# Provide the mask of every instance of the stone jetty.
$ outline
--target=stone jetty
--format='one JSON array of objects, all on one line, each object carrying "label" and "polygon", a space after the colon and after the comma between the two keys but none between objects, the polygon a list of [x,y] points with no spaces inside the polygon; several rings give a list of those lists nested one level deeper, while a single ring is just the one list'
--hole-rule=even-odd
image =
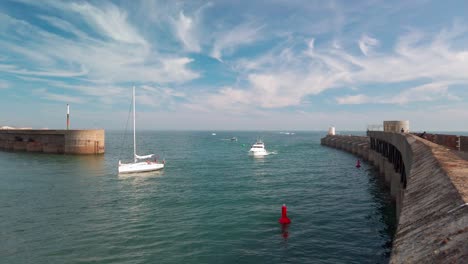
[{"label": "stone jetty", "polygon": [[38,152],[61,154],[103,154],[105,151],[105,133],[103,129],[87,130],[60,130],[38,129],[2,129],[0,132],[0,150],[13,151]]},{"label": "stone jetty", "polygon": [[436,144],[412,134],[406,133],[375,131],[369,131],[366,136],[352,136],[330,135],[321,140],[322,145],[343,150],[352,153],[374,165],[389,187],[392,196],[396,204],[398,226],[393,243],[392,253],[390,263],[465,263],[468,259],[468,162],[459,152],[447,147]]}]

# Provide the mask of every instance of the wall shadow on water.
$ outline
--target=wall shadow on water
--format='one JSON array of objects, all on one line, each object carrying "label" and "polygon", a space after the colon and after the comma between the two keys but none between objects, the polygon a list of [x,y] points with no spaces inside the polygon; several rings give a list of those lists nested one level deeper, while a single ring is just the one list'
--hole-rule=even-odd
[{"label": "wall shadow on water", "polygon": [[381,237],[386,237],[391,238],[382,245],[383,253],[382,257],[388,260],[390,257],[392,249],[392,245],[397,228],[396,210],[396,206],[395,201],[391,196],[390,189],[386,183],[384,178],[375,167],[370,167],[372,168],[367,169],[368,174],[369,186],[369,193],[371,194],[372,198],[376,205],[375,211],[370,213],[367,217],[372,218],[379,217],[378,221],[384,224],[384,229],[379,231]]},{"label": "wall shadow on water", "polygon": [[95,172],[104,172],[105,170],[105,156],[103,155],[77,155],[75,156],[70,156],[70,162],[76,162],[77,166],[81,169],[85,171],[89,170]]}]

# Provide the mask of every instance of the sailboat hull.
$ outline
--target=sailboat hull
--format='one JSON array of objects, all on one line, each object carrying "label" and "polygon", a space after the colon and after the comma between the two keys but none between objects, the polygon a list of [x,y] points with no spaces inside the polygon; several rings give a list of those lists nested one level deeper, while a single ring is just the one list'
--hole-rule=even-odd
[{"label": "sailboat hull", "polygon": [[120,164],[118,168],[119,173],[129,173],[144,172],[155,171],[163,169],[165,164],[156,162],[136,162],[138,163]]}]

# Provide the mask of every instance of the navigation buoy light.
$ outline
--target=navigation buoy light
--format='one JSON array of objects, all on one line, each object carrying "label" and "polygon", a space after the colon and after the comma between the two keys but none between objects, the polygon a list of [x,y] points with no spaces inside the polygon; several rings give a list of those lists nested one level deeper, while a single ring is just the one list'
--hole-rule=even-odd
[{"label": "navigation buoy light", "polygon": [[285,204],[283,204],[282,209],[282,215],[280,219],[279,218],[279,223],[282,224],[290,224],[291,222],[291,221],[287,216],[287,208]]},{"label": "navigation buoy light", "polygon": [[360,160],[357,160],[356,167],[356,168],[360,168],[361,167]]}]

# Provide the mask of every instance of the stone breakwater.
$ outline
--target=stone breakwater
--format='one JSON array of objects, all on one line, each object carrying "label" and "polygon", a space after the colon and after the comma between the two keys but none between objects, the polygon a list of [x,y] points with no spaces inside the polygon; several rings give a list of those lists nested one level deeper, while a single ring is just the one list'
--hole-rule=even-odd
[{"label": "stone breakwater", "polygon": [[0,150],[13,151],[39,152],[61,154],[103,154],[105,151],[105,133],[103,129],[89,130],[44,130],[22,129],[9,129],[7,130],[0,130]]},{"label": "stone breakwater", "polygon": [[368,132],[369,137],[355,136],[327,136],[321,140],[322,145],[344,150],[352,153],[374,165],[385,180],[396,203],[398,227],[395,235],[390,263],[462,263],[468,259],[468,161],[459,157],[454,151],[410,134],[379,132]]}]

